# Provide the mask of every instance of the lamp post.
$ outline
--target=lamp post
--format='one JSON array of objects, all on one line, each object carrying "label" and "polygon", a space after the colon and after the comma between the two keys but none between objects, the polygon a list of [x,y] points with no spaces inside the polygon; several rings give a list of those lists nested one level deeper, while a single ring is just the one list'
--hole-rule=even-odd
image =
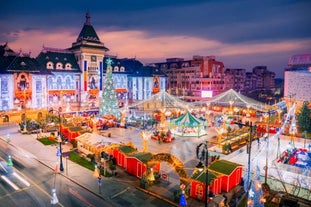
[{"label": "lamp post", "polygon": [[[201,143],[197,146],[196,151],[197,158],[201,161],[199,163],[196,167],[200,169],[204,169],[205,171],[205,203],[205,207],[208,207],[208,194],[209,196],[208,190],[209,186],[208,173],[208,142],[206,141],[205,143]],[[202,161],[204,161],[205,159],[205,166],[203,166]],[[203,147],[202,149],[200,148]]]},{"label": "lamp post", "polygon": [[61,115],[60,117],[61,110],[61,106],[58,111],[56,112],[58,112],[59,122],[59,130],[57,142],[59,143],[60,161],[60,171],[63,172],[64,170],[62,156],[62,145],[61,130]]},{"label": "lamp post", "polygon": [[267,184],[268,168],[268,158],[269,144],[269,140],[270,124],[270,116],[271,112],[270,110],[266,113],[268,113],[267,116],[268,117],[267,124],[267,135],[266,142],[267,140],[266,155],[266,164],[264,170],[265,168],[265,183]]},{"label": "lamp post", "polygon": [[247,180],[246,187],[247,185],[246,200],[247,202],[250,196],[250,190],[251,186],[250,177],[250,169],[251,153],[251,149],[253,138],[253,130],[257,129],[256,128],[256,125],[253,126],[251,121],[249,125],[236,122],[234,123],[240,126],[245,126],[249,127],[249,142],[247,147],[248,159],[248,163],[247,176]]}]

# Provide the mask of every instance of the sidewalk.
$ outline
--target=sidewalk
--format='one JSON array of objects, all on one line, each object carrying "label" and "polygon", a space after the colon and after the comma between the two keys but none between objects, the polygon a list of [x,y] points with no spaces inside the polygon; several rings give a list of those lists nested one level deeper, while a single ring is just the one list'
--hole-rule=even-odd
[{"label": "sidewalk", "polygon": [[[98,188],[97,178],[93,177],[93,172],[63,157],[63,162],[64,172],[60,173],[61,175],[66,177],[77,184],[110,202],[115,206],[124,206],[117,202],[117,197],[121,195],[127,198],[122,199],[131,204],[130,206],[157,206],[146,202],[146,195],[165,201],[166,205],[164,206],[178,206],[178,204],[173,202],[173,192],[169,184],[168,186],[158,185],[160,186],[154,185],[145,190],[139,188],[139,179],[134,176],[127,174],[124,169],[117,167],[118,176],[110,177],[102,177],[102,183],[100,193]],[[33,154],[36,159],[54,171],[56,164],[59,163],[59,159],[56,155],[58,144],[50,146],[45,146],[37,140],[37,134],[27,135],[23,135],[17,132],[17,126],[15,127],[11,127],[4,132],[10,135],[10,143],[21,151],[27,151]],[[205,205],[191,198],[187,199],[187,200],[189,206],[197,207]],[[62,152],[70,151],[72,148],[71,144],[62,144]],[[0,135],[3,139],[5,136],[1,126],[0,131]]]}]

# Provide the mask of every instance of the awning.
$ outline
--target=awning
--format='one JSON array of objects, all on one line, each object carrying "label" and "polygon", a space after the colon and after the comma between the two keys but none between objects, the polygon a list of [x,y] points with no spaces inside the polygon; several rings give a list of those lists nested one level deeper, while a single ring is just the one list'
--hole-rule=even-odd
[{"label": "awning", "polygon": [[116,88],[115,91],[117,93],[126,93],[127,91],[127,89],[125,88]]}]

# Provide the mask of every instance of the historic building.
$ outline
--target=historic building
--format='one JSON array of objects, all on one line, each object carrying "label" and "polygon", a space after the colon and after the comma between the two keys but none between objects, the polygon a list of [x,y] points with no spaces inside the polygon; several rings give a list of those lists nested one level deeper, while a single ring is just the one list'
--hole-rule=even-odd
[{"label": "historic building", "polygon": [[27,54],[16,53],[9,48],[7,44],[0,46],[0,98],[0,110],[21,109],[32,106],[41,107],[46,105],[46,101],[41,99],[46,91],[46,77],[51,73],[41,66],[36,59],[32,58]]},{"label": "historic building", "polygon": [[[120,106],[123,106],[126,102],[131,103],[142,100],[148,100],[154,94],[158,92],[166,90],[166,80],[167,76],[160,70],[154,67],[149,66],[145,66],[139,61],[133,58],[132,59],[126,58],[119,58],[112,56],[106,56],[105,59],[109,58],[113,61],[111,65],[113,73],[113,80],[115,89]],[[104,76],[107,68],[106,65],[106,61],[104,61]]]},{"label": "historic building", "polygon": [[37,57],[33,58],[28,54],[17,53],[10,49],[7,43],[0,45],[0,111],[7,111],[12,110],[18,111],[22,109],[28,109],[28,114],[30,109],[43,109],[48,110],[52,109],[63,113],[68,112],[93,110],[97,110],[101,101],[104,81],[107,67],[106,61],[107,57],[112,59],[112,67],[114,86],[116,91],[120,106],[124,105],[127,101],[134,102],[138,100],[148,99],[153,94],[166,89],[166,75],[156,68],[149,66],[145,66],[136,59],[132,59],[112,57],[106,54],[108,50],[100,40],[91,22],[89,13],[87,13],[85,22],[75,42],[73,42],[71,47],[64,49],[44,47]]}]

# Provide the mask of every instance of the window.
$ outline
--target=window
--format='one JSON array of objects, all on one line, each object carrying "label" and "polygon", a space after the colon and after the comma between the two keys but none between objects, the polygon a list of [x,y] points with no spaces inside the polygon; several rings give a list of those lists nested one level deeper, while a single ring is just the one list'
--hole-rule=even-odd
[{"label": "window", "polygon": [[66,63],[65,68],[66,69],[71,69],[72,67],[73,66],[69,63]]},{"label": "window", "polygon": [[120,68],[120,72],[124,72],[125,70],[125,69],[122,65]]},{"label": "window", "polygon": [[63,64],[59,62],[56,64],[56,69],[63,69]]},{"label": "window", "polygon": [[54,65],[53,63],[49,61],[48,63],[47,61],[46,68],[49,69],[53,69]]},{"label": "window", "polygon": [[118,72],[119,71],[119,67],[117,66],[115,66],[114,69],[115,72]]},{"label": "window", "polygon": [[92,55],[91,58],[91,62],[96,62],[97,61],[97,57]]}]

